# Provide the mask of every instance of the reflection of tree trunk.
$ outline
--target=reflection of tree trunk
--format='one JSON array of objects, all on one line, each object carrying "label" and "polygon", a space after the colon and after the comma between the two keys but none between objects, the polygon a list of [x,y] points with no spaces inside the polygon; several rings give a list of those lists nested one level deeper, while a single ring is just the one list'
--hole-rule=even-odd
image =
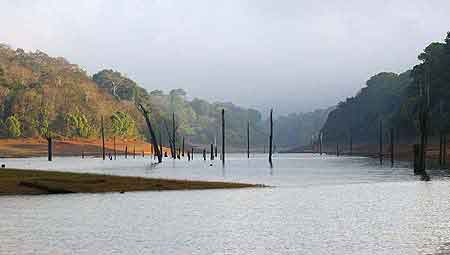
[{"label": "reflection of tree trunk", "polygon": [[147,124],[147,126],[151,136],[151,141],[156,154],[158,158],[158,163],[162,163],[162,150],[159,148],[155,133],[152,126],[148,114],[149,116],[149,113],[140,103],[139,106],[143,114]]}]

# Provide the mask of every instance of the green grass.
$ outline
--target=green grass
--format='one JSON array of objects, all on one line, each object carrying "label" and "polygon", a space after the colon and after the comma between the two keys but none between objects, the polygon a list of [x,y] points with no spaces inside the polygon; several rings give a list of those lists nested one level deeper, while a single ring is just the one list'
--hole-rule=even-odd
[{"label": "green grass", "polygon": [[53,194],[76,193],[91,193],[114,192],[141,191],[185,190],[214,189],[224,189],[247,188],[266,187],[263,185],[259,185],[239,183],[196,181],[159,179],[135,177],[116,176],[106,175],[64,172],[10,169],[0,169],[0,195],[25,194]]}]

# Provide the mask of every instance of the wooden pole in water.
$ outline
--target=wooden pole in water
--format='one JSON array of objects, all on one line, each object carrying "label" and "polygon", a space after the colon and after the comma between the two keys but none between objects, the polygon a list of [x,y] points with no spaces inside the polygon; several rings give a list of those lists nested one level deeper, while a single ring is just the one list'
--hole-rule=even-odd
[{"label": "wooden pole in water", "polygon": [[384,164],[383,163],[383,135],[382,131],[383,129],[382,125],[382,121],[380,118],[379,125],[379,157],[380,165]]},{"label": "wooden pole in water", "polygon": [[391,158],[390,156],[391,160],[391,167],[394,167],[394,128],[391,127],[390,132],[390,150]]},{"label": "wooden pole in water", "polygon": [[206,162],[206,149],[203,149],[203,158]]},{"label": "wooden pole in water", "polygon": [[125,149],[125,159],[127,159],[128,155],[128,147],[126,144]]},{"label": "wooden pole in water", "polygon": [[118,159],[117,158],[116,143],[116,138],[114,135],[113,140],[113,144],[114,156],[114,160]]},{"label": "wooden pole in water", "polygon": [[250,158],[250,121],[248,121],[247,124],[247,158]]},{"label": "wooden pole in water", "polygon": [[339,153],[339,143],[336,143],[336,156],[339,157],[340,156]]},{"label": "wooden pole in water", "polygon": [[133,146],[133,159],[137,158],[136,157],[136,154],[135,143]]},{"label": "wooden pole in water", "polygon": [[193,161],[194,157],[194,149],[192,146],[191,151],[191,158]]},{"label": "wooden pole in water", "polygon": [[188,150],[187,153],[188,161],[192,160],[191,159],[190,152]]},{"label": "wooden pole in water", "polygon": [[81,153],[81,157],[83,160],[85,155],[84,154],[84,149],[82,145]]},{"label": "wooden pole in water", "polygon": [[222,155],[221,155],[222,157],[222,161],[223,167],[225,164],[225,118],[224,116],[225,112],[223,108],[221,113],[222,121],[222,153],[221,151]]},{"label": "wooden pole in water", "polygon": [[47,137],[48,147],[48,161],[52,161],[53,150],[52,143],[52,137],[50,136]]},{"label": "wooden pole in water", "polygon": [[271,109],[270,112],[270,127],[269,144],[269,163],[272,164],[272,155],[273,139],[273,109]]},{"label": "wooden pole in water", "polygon": [[210,154],[210,159],[213,160],[214,160],[214,146],[211,142],[210,149],[211,149]]},{"label": "wooden pole in water", "polygon": [[102,144],[102,155],[104,161],[106,158],[105,141],[104,124],[103,120],[103,116],[101,116],[101,128]]}]

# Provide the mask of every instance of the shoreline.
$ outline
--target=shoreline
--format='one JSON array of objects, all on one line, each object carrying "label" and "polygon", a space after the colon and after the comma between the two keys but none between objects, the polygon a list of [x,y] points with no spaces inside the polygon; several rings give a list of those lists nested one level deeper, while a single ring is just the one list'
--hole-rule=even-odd
[{"label": "shoreline", "polygon": [[11,195],[36,195],[59,194],[82,193],[97,193],[120,192],[118,193],[141,191],[158,191],[183,190],[229,189],[248,188],[261,188],[269,186],[258,184],[254,184],[227,182],[207,181],[197,181],[166,179],[120,176],[96,174],[67,172],[0,168],[0,196]]},{"label": "shoreline", "polygon": [[[19,158],[42,157],[47,157],[47,142],[45,139],[33,138],[27,138],[7,139],[0,139],[0,158]],[[102,141],[99,139],[57,139],[55,138],[53,142],[53,156],[81,156],[83,154],[87,157],[97,156],[102,158]],[[133,157],[133,151],[135,150],[137,158],[143,154],[147,157],[151,155],[151,144],[138,139],[116,139],[116,151],[117,155],[125,155],[125,148],[128,147],[128,155]],[[110,138],[105,141],[106,154],[114,152],[114,144],[113,139]],[[170,154],[170,149],[164,146],[163,151]]]}]

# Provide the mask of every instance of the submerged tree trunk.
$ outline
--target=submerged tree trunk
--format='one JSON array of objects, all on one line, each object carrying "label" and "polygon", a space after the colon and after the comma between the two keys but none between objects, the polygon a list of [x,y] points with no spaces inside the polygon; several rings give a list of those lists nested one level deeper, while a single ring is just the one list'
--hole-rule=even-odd
[{"label": "submerged tree trunk", "polygon": [[183,135],[182,140],[182,145],[181,156],[184,157],[185,155],[185,138]]},{"label": "submerged tree trunk", "polygon": [[390,150],[391,158],[390,156],[391,162],[391,167],[394,167],[394,128],[391,128],[390,131]]},{"label": "submerged tree trunk", "polygon": [[101,129],[102,145],[102,155],[104,161],[106,158],[105,141],[104,127],[103,116],[101,116]]},{"label": "submerged tree trunk", "polygon": [[248,121],[247,126],[247,158],[250,158],[250,121]]},{"label": "submerged tree trunk", "polygon": [[52,137],[50,136],[49,136],[45,139],[47,139],[48,147],[48,161],[52,161],[53,151],[52,141]]},{"label": "submerged tree trunk", "polygon": [[222,158],[222,163],[224,167],[225,164],[225,118],[224,116],[225,112],[223,108],[221,113],[222,119],[222,156],[221,154]]},{"label": "submerged tree trunk", "polygon": [[273,139],[273,109],[271,109],[270,112],[270,127],[269,144],[269,162],[272,166],[272,155]]},{"label": "submerged tree trunk", "polygon": [[210,159],[213,160],[214,160],[214,147],[212,143],[210,146]]},{"label": "submerged tree trunk", "polygon": [[321,131],[319,134],[319,152],[321,156],[323,153],[323,146],[322,148],[323,144],[323,139],[322,141],[323,137],[323,133]]},{"label": "submerged tree trunk", "polygon": [[379,157],[380,165],[384,164],[383,163],[383,134],[382,132],[383,128],[382,124],[382,120],[380,120],[379,123]]},{"label": "submerged tree trunk", "polygon": [[175,115],[173,111],[172,116],[172,137],[173,149],[173,153],[172,155],[175,160],[177,158],[176,143],[176,130]]},{"label": "submerged tree trunk", "polygon": [[148,116],[149,113],[140,103],[139,106],[143,114],[149,131],[151,136],[151,141],[156,154],[158,159],[158,163],[162,163],[162,150],[159,148],[155,133],[151,124],[150,120]]}]

